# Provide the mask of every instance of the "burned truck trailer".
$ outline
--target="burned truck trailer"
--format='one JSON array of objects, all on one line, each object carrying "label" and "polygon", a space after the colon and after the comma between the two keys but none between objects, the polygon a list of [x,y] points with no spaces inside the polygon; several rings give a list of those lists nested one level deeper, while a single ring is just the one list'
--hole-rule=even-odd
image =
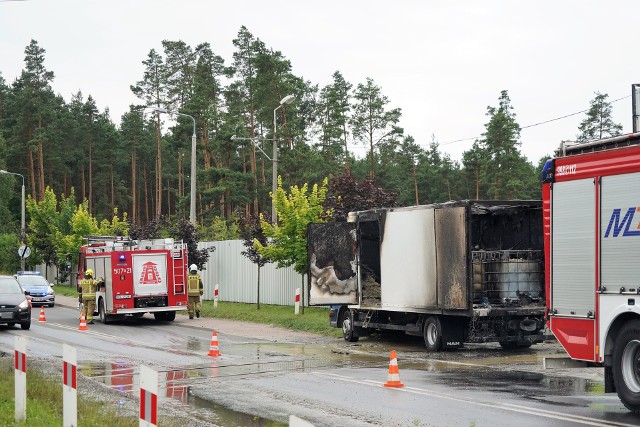
[{"label": "burned truck trailer", "polygon": [[503,348],[527,347],[543,340],[545,306],[542,207],[540,201],[465,201],[397,208],[384,208],[350,213],[347,222],[313,223],[308,226],[309,294],[310,305],[331,305],[330,326],[342,328],[344,339],[353,342],[375,330],[396,330],[412,335],[422,335],[427,348],[432,351],[460,347],[465,342],[499,342]]}]

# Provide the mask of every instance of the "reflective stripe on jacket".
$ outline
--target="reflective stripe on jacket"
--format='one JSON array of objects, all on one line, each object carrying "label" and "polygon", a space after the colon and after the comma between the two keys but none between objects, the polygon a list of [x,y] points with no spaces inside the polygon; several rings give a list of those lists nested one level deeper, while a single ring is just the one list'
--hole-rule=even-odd
[{"label": "reflective stripe on jacket", "polygon": [[87,299],[95,299],[96,295],[96,289],[98,281],[94,279],[84,279],[80,281],[80,285],[82,292],[82,298]]},{"label": "reflective stripe on jacket", "polygon": [[189,274],[188,277],[188,295],[191,296],[199,296],[202,288],[202,284],[200,276],[197,274]]}]

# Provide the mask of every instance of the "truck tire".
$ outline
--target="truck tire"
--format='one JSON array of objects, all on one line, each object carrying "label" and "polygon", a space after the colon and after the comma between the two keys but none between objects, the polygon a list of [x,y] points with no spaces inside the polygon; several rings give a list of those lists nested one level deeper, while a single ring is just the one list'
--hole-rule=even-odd
[{"label": "truck tire", "polygon": [[153,312],[153,315],[156,321],[164,321],[165,319],[165,317],[164,312]]},{"label": "truck tire", "polygon": [[442,350],[442,328],[440,320],[437,316],[430,316],[425,320],[423,332],[424,339],[427,350],[435,352]]},{"label": "truck tire", "polygon": [[640,320],[632,320],[624,324],[616,338],[613,351],[613,363],[612,367],[615,386],[619,397],[624,405],[632,412],[636,414],[640,414]]},{"label": "truck tire", "polygon": [[347,309],[344,313],[342,320],[342,324],[343,338],[348,342],[356,342],[360,339],[355,333],[355,328],[353,322],[353,315],[351,310]]},{"label": "truck tire", "polygon": [[107,324],[111,322],[110,316],[106,313],[104,302],[104,299],[100,298],[98,306],[98,311],[100,322],[104,324]]},{"label": "truck tire", "polygon": [[174,321],[176,316],[176,312],[174,311],[168,311],[170,312],[165,312],[165,316],[164,320],[169,321]]}]

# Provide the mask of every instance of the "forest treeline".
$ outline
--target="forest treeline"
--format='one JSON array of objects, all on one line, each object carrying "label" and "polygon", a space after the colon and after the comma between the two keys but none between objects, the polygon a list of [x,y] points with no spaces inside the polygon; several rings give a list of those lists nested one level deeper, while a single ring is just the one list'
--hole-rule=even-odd
[{"label": "forest treeline", "polygon": [[[335,71],[330,84],[322,87],[295,74],[287,57],[241,27],[233,43],[233,58],[223,59],[207,41],[192,47],[182,41],[162,40],[162,51],[150,50],[146,58],[141,58],[145,71],[129,88],[140,101],[114,122],[107,109],[99,111],[88,87],[72,95],[68,102],[54,90],[55,73],[47,68],[45,48],[33,39],[25,49],[23,72],[12,82],[7,82],[0,73],[0,169],[24,176],[27,195],[37,203],[45,199],[48,189],[62,199],[74,198],[77,204],[86,202],[88,215],[111,221],[115,212],[126,213],[132,224],[139,225],[161,218],[183,218],[189,215],[191,140],[195,122],[197,171],[196,206],[197,224],[205,237],[222,219],[230,222],[238,215],[254,215],[271,210],[273,139],[278,141],[278,172],[284,187],[319,183],[329,177],[328,201],[337,199],[332,183],[345,194],[345,182],[351,182],[355,199],[357,189],[373,186],[394,195],[382,199],[400,205],[424,204],[459,199],[533,199],[540,197],[539,164],[532,164],[520,151],[520,127],[507,90],[496,94],[496,104],[477,114],[486,116],[485,131],[457,161],[441,151],[437,139],[417,141],[402,126],[402,109],[390,107],[390,101],[371,76],[362,82],[347,82],[339,71]],[[20,177],[0,174],[0,234],[16,234],[20,225]],[[621,133],[621,126],[611,122],[607,95],[597,93],[576,137],[586,139]],[[366,147],[366,156],[357,156],[349,149],[358,145]],[[181,115],[154,112],[155,107]],[[294,102],[281,104],[282,100],[291,95]]]}]

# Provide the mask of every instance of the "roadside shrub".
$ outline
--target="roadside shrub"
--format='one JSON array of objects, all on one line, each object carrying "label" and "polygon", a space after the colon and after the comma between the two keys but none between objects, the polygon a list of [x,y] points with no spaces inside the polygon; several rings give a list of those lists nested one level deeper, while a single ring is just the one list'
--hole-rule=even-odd
[{"label": "roadside shrub", "polygon": [[0,272],[4,272],[6,274],[13,274],[20,268],[20,259],[17,252],[19,245],[19,236],[15,234],[0,234]]}]

